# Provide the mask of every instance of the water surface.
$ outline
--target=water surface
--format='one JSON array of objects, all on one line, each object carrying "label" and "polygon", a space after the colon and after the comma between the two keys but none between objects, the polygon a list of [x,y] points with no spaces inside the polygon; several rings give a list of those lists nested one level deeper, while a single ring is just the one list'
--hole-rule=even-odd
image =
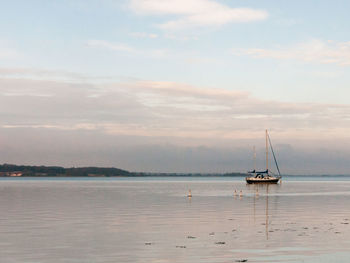
[{"label": "water surface", "polygon": [[[0,262],[12,263],[67,262],[188,262],[234,262],[245,258],[250,262],[349,262],[350,258],[350,182],[348,177],[325,177],[299,178],[287,178],[277,185],[246,185],[241,178],[72,178],[5,178],[0,179]],[[243,197],[234,196],[234,189],[239,193],[242,189]],[[193,198],[186,198],[188,189],[192,190]]]}]

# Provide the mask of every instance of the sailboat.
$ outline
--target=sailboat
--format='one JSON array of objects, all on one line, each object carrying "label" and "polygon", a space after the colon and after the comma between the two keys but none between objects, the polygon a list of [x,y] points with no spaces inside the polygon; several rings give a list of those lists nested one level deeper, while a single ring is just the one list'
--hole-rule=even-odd
[{"label": "sailboat", "polygon": [[[278,183],[281,178],[281,174],[278,165],[273,149],[270,138],[268,134],[268,131],[266,129],[266,170],[264,171],[256,171],[256,170],[255,166],[253,171],[248,171],[248,176],[246,177],[246,181],[248,184],[257,183]],[[269,144],[273,155],[277,170],[279,175],[277,176],[271,173],[269,170],[268,163],[269,165],[268,156],[268,148]],[[256,160],[255,148],[254,150],[254,167],[255,165],[255,158]]]}]

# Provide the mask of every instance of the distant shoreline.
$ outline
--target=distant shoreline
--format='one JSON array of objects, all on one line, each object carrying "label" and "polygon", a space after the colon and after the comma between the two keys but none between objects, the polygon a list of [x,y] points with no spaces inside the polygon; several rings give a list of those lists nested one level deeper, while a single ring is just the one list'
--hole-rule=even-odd
[{"label": "distant shoreline", "polygon": [[4,164],[0,166],[0,177],[243,177],[247,174],[243,173],[163,173],[137,172],[130,172],[122,169],[111,167],[76,167],[66,168],[58,166],[34,166],[24,165]]},{"label": "distant shoreline", "polygon": [[[58,166],[34,166],[24,165],[4,164],[0,166],[0,177],[134,177],[138,178],[143,177],[245,177],[246,173],[235,172],[229,173],[180,173],[136,172],[130,172],[122,169],[111,167],[76,167],[66,168]],[[292,175],[288,174],[283,176],[290,177],[350,177],[350,175],[342,174],[324,174],[302,175]]]}]

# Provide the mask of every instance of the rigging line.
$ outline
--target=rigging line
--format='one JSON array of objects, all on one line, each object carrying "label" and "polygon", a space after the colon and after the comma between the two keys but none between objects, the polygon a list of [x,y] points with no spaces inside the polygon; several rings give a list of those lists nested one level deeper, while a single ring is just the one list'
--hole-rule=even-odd
[{"label": "rigging line", "polygon": [[271,140],[269,135],[268,133],[268,138],[270,145],[271,150],[273,155],[276,166],[279,174],[280,177],[281,175],[277,161],[275,155],[272,145]]}]

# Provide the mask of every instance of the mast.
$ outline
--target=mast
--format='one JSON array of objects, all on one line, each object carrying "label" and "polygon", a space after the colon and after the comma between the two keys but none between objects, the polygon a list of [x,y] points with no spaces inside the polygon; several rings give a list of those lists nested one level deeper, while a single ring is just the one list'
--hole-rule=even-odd
[{"label": "mast", "polygon": [[268,133],[266,128],[266,169],[268,172]]},{"label": "mast", "polygon": [[253,149],[254,153],[254,171],[256,171],[256,149],[254,145]]}]

